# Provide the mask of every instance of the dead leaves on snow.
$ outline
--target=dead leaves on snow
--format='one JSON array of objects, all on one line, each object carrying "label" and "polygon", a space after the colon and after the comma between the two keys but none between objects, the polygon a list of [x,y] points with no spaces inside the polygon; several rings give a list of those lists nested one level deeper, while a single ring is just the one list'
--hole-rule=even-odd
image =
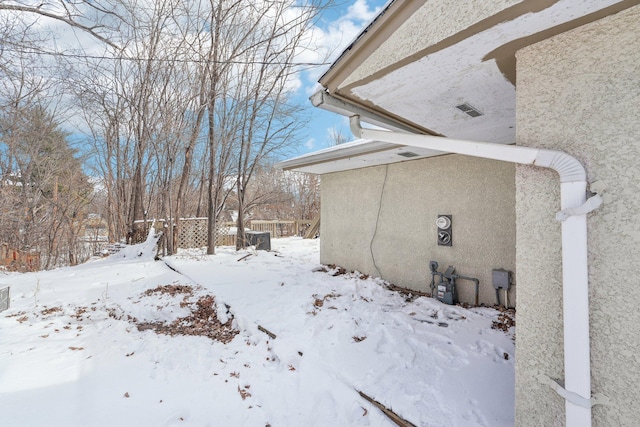
[{"label": "dead leaves on snow", "polygon": [[[8,318],[16,317],[16,321],[23,323],[30,319],[29,315],[34,317],[37,323],[38,320],[43,321],[50,320],[50,317],[54,316],[61,319],[67,316],[78,321],[82,321],[86,313],[90,311],[96,311],[96,307],[86,308],[88,307],[75,307],[71,306],[66,309],[60,306],[48,307],[45,306],[42,310],[30,312],[28,316],[26,311],[17,312],[6,316]],[[69,322],[60,328],[68,331],[72,329],[72,323]],[[59,322],[49,322],[43,327],[46,329]],[[54,328],[54,332],[58,333],[62,331],[58,328]],[[46,338],[50,335],[49,334],[41,335],[42,338]],[[82,330],[82,326],[78,325],[75,329]],[[90,318],[87,314],[86,318]]]},{"label": "dead leaves on snow", "polygon": [[[498,316],[497,320],[492,321],[492,329],[500,330],[511,336],[511,339],[515,342],[516,337],[514,331],[511,327],[515,327],[516,322],[515,317],[515,309],[503,309],[503,310]],[[505,360],[508,360],[508,354],[505,358]]]},{"label": "dead leaves on snow", "polygon": [[[192,312],[187,316],[179,318],[170,323],[156,322],[145,322],[137,323],[137,327],[139,331],[152,330],[157,333],[173,336],[179,335],[188,336],[204,336],[214,340],[219,341],[225,344],[230,342],[240,332],[232,327],[233,318],[231,315],[225,324],[221,323],[217,316],[215,308],[215,298],[211,295],[203,295],[194,302],[184,300],[180,303],[181,307],[188,307]],[[153,290],[145,295],[151,295],[157,290]],[[185,285],[182,289],[191,288]]]},{"label": "dead leaves on snow", "polygon": [[[88,312],[88,308],[86,307],[78,307],[76,310],[75,315],[72,315],[72,317],[75,317],[78,321],[82,321],[84,317],[84,315]],[[91,309],[92,311],[96,311],[96,307],[92,307]]]},{"label": "dead leaves on snow", "polygon": [[[212,295],[202,295],[195,299],[195,290],[192,286],[173,283],[168,285],[161,285],[143,292],[142,297],[146,298],[161,295],[169,295],[170,297],[183,296],[181,301],[168,303],[157,308],[159,310],[166,307],[170,304],[176,304],[189,310],[189,315],[178,318],[169,323],[163,322],[140,322],[134,317],[123,312],[119,306],[105,307],[104,312],[93,304],[92,306],[46,307],[39,311],[35,311],[29,314],[24,311],[14,313],[5,317],[15,317],[20,324],[28,321],[32,315],[37,319],[44,319],[54,315],[58,317],[66,315],[77,322],[90,319],[95,312],[101,320],[105,318],[99,314],[105,312],[108,317],[119,321],[123,320],[135,324],[140,331],[151,330],[159,334],[174,336],[178,335],[189,336],[203,336],[227,344],[240,332],[232,327],[233,316],[229,315],[227,320],[224,324],[219,321],[216,310],[215,299]],[[70,332],[72,327],[70,322],[61,328]],[[42,334],[41,338],[47,338],[50,334]],[[77,325],[78,332],[82,331],[82,326]],[[81,347],[75,347],[71,349],[80,351]],[[62,332],[57,327],[53,332]]]},{"label": "dead leaves on snow", "polygon": [[345,269],[345,268],[338,266],[334,264],[330,264],[328,265],[324,265],[313,270],[315,272],[322,272],[327,273],[332,276],[335,277],[339,276],[357,274],[357,277],[362,280],[365,280],[369,278],[369,275],[358,273],[354,271],[350,272]]},{"label": "dead leaves on snow", "polygon": [[20,311],[15,313],[9,314],[8,314],[4,317],[8,318],[11,318],[26,315],[26,312],[24,311]]},{"label": "dead leaves on snow", "polygon": [[250,388],[250,385],[246,385],[242,388],[238,385],[237,389],[241,396],[242,400],[244,400],[248,397],[251,397],[251,394],[246,390]]},{"label": "dead leaves on snow", "polygon": [[[321,308],[323,308],[325,303],[329,300],[334,299],[341,297],[341,295],[334,292],[330,292],[332,293],[327,294],[322,297],[316,294],[312,295],[313,300],[313,310],[307,313],[315,316]],[[329,306],[328,309],[338,309],[334,306]]]},{"label": "dead leaves on snow", "polygon": [[41,311],[41,314],[44,316],[50,315],[50,314],[63,311],[61,307],[52,307],[50,308],[46,308]]},{"label": "dead leaves on snow", "polygon": [[[65,310],[60,306],[48,307],[45,306],[39,313],[36,311],[30,313],[37,318],[46,318],[55,314],[59,313],[63,315]],[[18,317],[16,319],[19,323],[23,323],[30,319],[26,311],[21,311],[6,316],[7,318]],[[85,307],[77,307],[75,314],[70,316],[82,321],[82,315],[87,312],[88,309]],[[93,309],[95,312],[95,307]]]},{"label": "dead leaves on snow", "polygon": [[145,296],[150,296],[154,294],[154,293],[167,294],[173,297],[179,294],[185,294],[189,296],[193,295],[193,287],[188,285],[174,284],[169,285],[160,285],[155,288],[146,290],[144,293]]},{"label": "dead leaves on snow", "polygon": [[508,333],[511,327],[515,326],[515,310],[511,309],[506,310],[499,314],[497,320],[492,321],[492,329],[500,330]]},{"label": "dead leaves on snow", "polygon": [[9,314],[4,317],[9,318],[17,317],[16,321],[20,322],[18,323],[23,323],[29,319],[26,312],[24,311],[20,311],[12,314]]},{"label": "dead leaves on snow", "polygon": [[[244,400],[249,397],[251,397],[251,393],[249,393],[248,389],[250,389],[251,385],[245,385],[241,388],[238,384],[237,389],[242,399],[243,400]],[[240,378],[240,373],[234,371],[229,374],[231,378],[232,377],[238,379]],[[227,380],[224,381],[227,382]],[[218,374],[213,374],[216,375]]]}]

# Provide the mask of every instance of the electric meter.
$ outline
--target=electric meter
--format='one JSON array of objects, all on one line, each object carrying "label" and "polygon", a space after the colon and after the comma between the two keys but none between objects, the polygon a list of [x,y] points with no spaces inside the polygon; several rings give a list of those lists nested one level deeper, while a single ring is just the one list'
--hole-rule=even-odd
[{"label": "electric meter", "polygon": [[438,215],[436,222],[437,229],[437,242],[439,246],[452,246],[452,215]]}]

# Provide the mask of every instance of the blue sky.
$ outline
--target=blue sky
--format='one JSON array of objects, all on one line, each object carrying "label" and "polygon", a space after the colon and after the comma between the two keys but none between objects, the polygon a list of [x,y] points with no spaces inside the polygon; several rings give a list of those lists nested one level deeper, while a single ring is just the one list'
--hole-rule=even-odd
[{"label": "blue sky", "polygon": [[[355,38],[375,17],[388,0],[335,0],[336,5],[326,10],[320,15],[304,49],[296,58],[297,62],[310,63],[332,63]],[[325,65],[309,68],[300,72],[292,87],[297,89],[294,101],[300,105],[308,107],[307,113],[311,119],[305,135],[301,135],[299,143],[283,156],[290,157],[325,148],[331,145],[330,132],[333,129],[352,139],[348,124],[348,120],[344,117],[312,107],[308,98],[321,87],[316,82],[329,67]],[[104,50],[104,46],[85,33],[74,30],[59,21],[43,21],[39,23],[57,35],[52,41],[52,50],[58,50],[64,46],[81,46],[86,53],[100,56]],[[73,140],[80,145],[85,138],[86,127],[81,119],[70,118],[67,124]]]},{"label": "blue sky", "polygon": [[[317,29],[314,33],[314,52],[301,56],[310,62],[325,62],[327,54],[330,63],[335,59],[378,13],[387,0],[337,0],[337,5],[323,13],[318,22]],[[348,121],[345,117],[316,108],[311,107],[309,113],[312,118],[308,128],[308,134],[300,141],[292,155],[298,155],[317,150],[330,146],[330,129],[334,129],[351,139],[352,135],[349,130]],[[316,82],[329,66],[322,66],[303,72],[300,78],[301,86],[297,92],[296,100],[306,105],[311,105],[308,97],[321,88]]]}]

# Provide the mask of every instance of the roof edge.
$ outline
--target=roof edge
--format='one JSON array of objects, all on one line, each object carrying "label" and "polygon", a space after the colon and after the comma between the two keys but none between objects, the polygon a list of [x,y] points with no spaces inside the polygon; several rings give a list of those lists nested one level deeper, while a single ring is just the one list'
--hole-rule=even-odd
[{"label": "roof edge", "polygon": [[403,23],[421,6],[423,2],[412,0],[389,0],[378,14],[342,52],[325,73],[319,78],[318,82],[332,93],[340,82],[344,81],[347,75],[352,71],[354,62],[361,62],[368,57],[370,52],[378,47]]},{"label": "roof edge", "polygon": [[309,153],[290,159],[279,162],[274,165],[276,168],[284,170],[292,170],[314,165],[347,158],[356,157],[360,155],[373,153],[387,150],[398,147],[398,144],[360,139],[330,147]]}]

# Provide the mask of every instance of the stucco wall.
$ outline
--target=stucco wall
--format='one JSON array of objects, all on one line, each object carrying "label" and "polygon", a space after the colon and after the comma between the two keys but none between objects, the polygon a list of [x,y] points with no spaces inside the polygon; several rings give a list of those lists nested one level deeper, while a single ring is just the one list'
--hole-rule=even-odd
[{"label": "stucco wall", "polygon": [[[607,406],[597,405],[593,408],[594,426],[637,426],[640,419],[640,309],[640,174],[638,170],[640,163],[640,5],[616,15],[576,29],[524,49],[517,54],[517,144],[563,150],[581,160],[587,169],[589,181],[604,180],[611,200],[588,216],[589,250],[589,276],[592,376],[592,392],[607,395],[612,400]],[[547,426],[564,425],[564,401],[546,386],[540,385],[535,378],[539,373],[563,380],[561,289],[560,226],[552,218],[559,207],[558,184],[553,172],[522,166],[516,168],[516,193],[518,292],[518,323],[516,357],[516,420],[518,426]]]},{"label": "stucco wall", "polygon": [[[480,302],[495,304],[496,298],[491,279],[491,269],[502,268],[515,272],[515,168],[512,164],[454,155],[447,155],[433,158],[323,175],[321,180],[322,192],[321,263],[334,264],[386,279],[397,285],[429,292],[430,275],[429,260],[438,261],[441,273],[450,265],[455,266],[457,274],[478,278],[480,282]],[[453,218],[453,247],[438,246],[435,222],[438,214],[451,214]],[[473,304],[475,297],[474,282],[460,281],[458,288],[460,299]],[[516,285],[510,290],[510,303],[514,304]]]}]

